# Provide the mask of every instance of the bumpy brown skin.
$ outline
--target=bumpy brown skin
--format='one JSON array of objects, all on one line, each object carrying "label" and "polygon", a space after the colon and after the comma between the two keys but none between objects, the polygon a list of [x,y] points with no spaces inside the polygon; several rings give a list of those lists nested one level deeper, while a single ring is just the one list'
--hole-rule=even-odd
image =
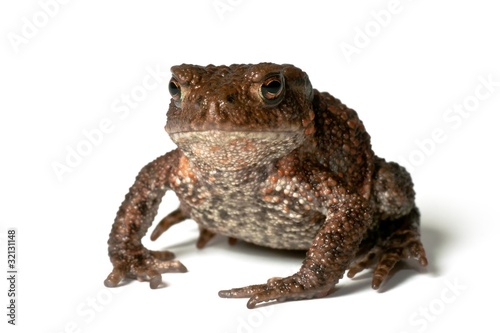
[{"label": "bumpy brown skin", "polygon": [[171,226],[191,217],[200,225],[200,237],[196,245],[201,248],[216,234],[227,235],[232,243],[238,239],[273,248],[308,250],[299,272],[289,277],[270,279],[267,283],[218,292],[221,297],[249,297],[248,308],[265,301],[282,301],[326,296],[347,270],[349,277],[374,264],[372,287],[378,289],[398,260],[414,258],[425,267],[427,261],[419,233],[419,214],[414,201],[415,196],[410,176],[403,168],[375,156],[371,148],[370,138],[355,112],[330,95],[313,90],[306,73],[293,66],[265,63],[255,65],[207,66],[180,65],[172,68],[173,77],[169,87],[172,97],[165,128],[179,148],[160,157],[143,168],[119,210],[108,241],[109,253],[114,269],[104,283],[109,287],[117,286],[125,277],[149,280],[152,288],[160,286],[162,272],[185,272],[185,267],[168,252],[152,252],[143,247],[141,240],[152,223],[162,197],[167,190],[173,190],[179,198],[180,207],[162,220],[150,236],[154,241]]}]

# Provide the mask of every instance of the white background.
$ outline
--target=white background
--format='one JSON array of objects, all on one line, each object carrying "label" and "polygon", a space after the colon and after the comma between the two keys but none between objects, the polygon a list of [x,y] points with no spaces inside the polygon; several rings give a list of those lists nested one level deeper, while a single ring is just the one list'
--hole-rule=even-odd
[{"label": "white background", "polygon": [[[72,1],[47,8],[51,15],[44,14],[40,1],[1,2],[0,121],[1,163],[0,181],[1,267],[6,272],[6,229],[18,228],[18,327],[6,324],[7,286],[5,277],[0,285],[0,328],[12,332],[142,332],[153,331],[246,332],[327,331],[391,332],[498,331],[498,240],[500,236],[498,209],[500,71],[499,18],[493,1],[401,1],[394,11],[390,1],[268,1],[258,0],[152,1]],[[154,243],[146,242],[149,248],[173,250],[190,271],[185,274],[163,274],[167,288],[150,290],[148,284],[135,282],[111,291],[103,287],[103,281],[111,269],[106,242],[116,211],[142,165],[174,147],[163,129],[168,102],[168,67],[181,63],[210,64],[253,63],[263,61],[291,63],[307,71],[316,89],[328,91],[358,112],[372,137],[373,148],[379,156],[401,162],[412,171],[422,216],[422,232],[430,263],[427,270],[417,271],[411,263],[401,268],[379,293],[371,290],[369,271],[354,280],[343,279],[334,294],[324,299],[286,303],[247,311],[246,300],[219,299],[217,290],[265,282],[267,278],[292,274],[303,260],[300,254],[269,250],[241,243],[231,248],[223,238],[216,238],[201,252],[194,247],[198,229],[193,221],[174,227]],[[139,91],[149,68],[162,71],[161,83],[132,108],[115,113],[124,95]],[[87,148],[86,155],[58,177],[53,164],[65,164],[70,150]],[[89,150],[84,133],[94,130],[107,118],[112,126]],[[160,208],[160,218],[176,207],[175,195],[168,194]],[[347,44],[358,49],[348,57],[343,51]],[[453,111],[454,105],[463,106],[463,117]],[[489,80],[494,82],[486,87],[481,80]],[[29,21],[39,26],[29,30]]]}]

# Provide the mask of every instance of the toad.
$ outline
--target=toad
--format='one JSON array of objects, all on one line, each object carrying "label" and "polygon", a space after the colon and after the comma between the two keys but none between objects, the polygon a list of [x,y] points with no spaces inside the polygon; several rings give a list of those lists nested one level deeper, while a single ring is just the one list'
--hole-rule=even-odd
[{"label": "toad", "polygon": [[196,246],[202,249],[215,234],[229,237],[230,243],[239,240],[276,249],[307,250],[299,272],[287,277],[270,279],[265,283],[220,291],[218,296],[228,298],[249,298],[247,305],[250,309],[263,302],[272,301],[278,302],[327,296],[345,273],[351,277],[366,268],[373,268],[372,288],[378,289],[399,260],[413,259],[423,266],[428,264],[419,231],[419,212],[416,206],[412,180],[404,168],[375,155],[371,148],[370,137],[356,112],[331,95],[313,88],[306,73],[295,66],[261,63],[253,65],[210,66],[182,65],[172,67],[172,78],[168,86],[171,97],[165,129],[178,148],[152,161],[141,170],[119,209],[108,242],[113,269],[105,281],[107,287],[117,287],[126,277],[148,282],[153,289],[160,286],[164,272],[185,272],[186,268],[168,251],[151,251],[140,243],[152,224],[163,196],[169,190],[174,191],[179,199],[179,207],[160,221],[150,236],[154,241],[170,227],[187,219],[196,220],[200,231]]}]

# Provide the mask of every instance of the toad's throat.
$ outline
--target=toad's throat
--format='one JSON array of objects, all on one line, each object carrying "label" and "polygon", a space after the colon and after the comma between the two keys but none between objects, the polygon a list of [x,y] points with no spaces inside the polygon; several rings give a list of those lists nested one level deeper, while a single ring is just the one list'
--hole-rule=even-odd
[{"label": "toad's throat", "polygon": [[224,171],[235,171],[251,167],[266,165],[286,155],[303,143],[305,137],[303,133],[299,131],[279,131],[275,132],[267,131],[262,132],[242,131],[228,131],[210,130],[208,131],[195,131],[170,133],[171,138],[193,163],[207,167]]}]

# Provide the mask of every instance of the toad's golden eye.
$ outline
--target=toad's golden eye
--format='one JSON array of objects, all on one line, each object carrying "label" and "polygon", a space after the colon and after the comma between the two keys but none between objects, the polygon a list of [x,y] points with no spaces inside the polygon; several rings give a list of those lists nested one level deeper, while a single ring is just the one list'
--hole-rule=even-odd
[{"label": "toad's golden eye", "polygon": [[274,105],[280,103],[284,95],[284,85],[285,87],[284,78],[279,74],[275,74],[265,79],[260,88],[260,95],[266,103]]},{"label": "toad's golden eye", "polygon": [[181,99],[181,91],[180,84],[173,78],[172,78],[169,83],[169,84],[168,88],[171,95],[175,102]]}]

